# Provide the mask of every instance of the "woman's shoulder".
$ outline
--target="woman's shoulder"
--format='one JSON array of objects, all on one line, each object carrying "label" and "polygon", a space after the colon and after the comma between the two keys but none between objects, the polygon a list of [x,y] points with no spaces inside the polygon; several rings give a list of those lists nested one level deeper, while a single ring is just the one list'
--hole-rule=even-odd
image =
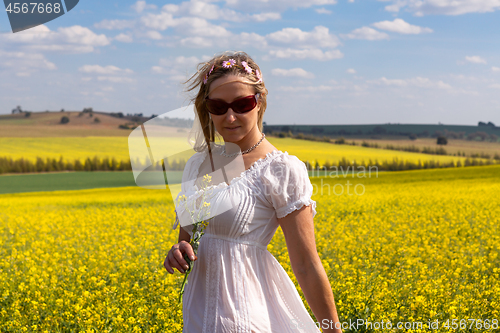
[{"label": "woman's shoulder", "polygon": [[297,169],[302,170],[302,169],[306,170],[305,164],[297,156],[289,154],[287,151],[284,152],[277,150],[273,157],[269,162],[268,166],[270,171],[274,171],[295,170]]},{"label": "woman's shoulder", "polygon": [[261,170],[261,175],[263,179],[273,182],[278,182],[282,181],[291,177],[295,178],[307,175],[307,169],[304,163],[297,156],[289,154],[287,151],[281,151],[277,150],[270,153],[267,163],[263,163]]},{"label": "woman's shoulder", "polygon": [[198,151],[200,152],[196,152],[187,160],[186,164],[192,164],[201,159],[202,160],[206,153],[205,151]]},{"label": "woman's shoulder", "polygon": [[202,152],[195,152],[186,162],[183,172],[183,182],[184,182],[189,179],[193,179],[196,175],[199,168],[205,157],[205,151],[200,151]]}]

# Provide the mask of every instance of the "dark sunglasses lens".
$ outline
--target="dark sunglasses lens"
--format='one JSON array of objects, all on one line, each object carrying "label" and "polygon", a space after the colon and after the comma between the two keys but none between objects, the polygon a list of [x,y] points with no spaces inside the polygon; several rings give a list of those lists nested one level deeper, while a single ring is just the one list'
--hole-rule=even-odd
[{"label": "dark sunglasses lens", "polygon": [[225,114],[228,108],[228,104],[224,102],[215,100],[206,100],[206,103],[208,111],[213,114],[218,115],[220,115]]},{"label": "dark sunglasses lens", "polygon": [[238,113],[245,113],[250,111],[256,107],[257,103],[254,95],[250,96],[248,96],[244,98],[242,98],[234,102],[232,107],[235,112]]},{"label": "dark sunglasses lens", "polygon": [[206,105],[209,112],[216,115],[221,115],[225,114],[230,106],[235,113],[245,113],[250,111],[256,107],[257,103],[255,95],[245,97],[241,98],[229,104],[225,102],[216,100],[206,99]]}]

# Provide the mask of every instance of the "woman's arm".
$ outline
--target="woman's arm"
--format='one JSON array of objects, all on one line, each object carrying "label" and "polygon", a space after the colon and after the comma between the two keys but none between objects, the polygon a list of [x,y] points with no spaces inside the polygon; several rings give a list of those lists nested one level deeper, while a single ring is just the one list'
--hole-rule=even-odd
[{"label": "woman's arm", "polygon": [[313,215],[312,214],[311,206],[306,206],[289,214],[278,220],[283,231],[285,238],[293,271],[300,285],[306,299],[317,320],[323,329],[323,332],[342,332],[339,323],[336,330],[335,323],[339,322],[338,316],[333,295],[329,281],[317,251],[315,241]]},{"label": "woman's arm", "polygon": [[181,225],[179,228],[180,229],[179,232],[178,242],[180,243],[183,240],[189,243],[190,241],[190,236],[188,232],[187,233]]}]

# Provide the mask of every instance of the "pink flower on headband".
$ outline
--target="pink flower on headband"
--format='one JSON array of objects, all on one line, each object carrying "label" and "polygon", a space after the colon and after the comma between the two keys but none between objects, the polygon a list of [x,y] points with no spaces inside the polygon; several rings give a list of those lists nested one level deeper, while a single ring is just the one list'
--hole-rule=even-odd
[{"label": "pink flower on headband", "polygon": [[206,84],[207,84],[208,79],[208,75],[205,75],[204,80],[203,78],[203,83]]},{"label": "pink flower on headband", "polygon": [[230,59],[228,60],[223,62],[222,66],[225,68],[230,68],[235,65],[236,61],[234,59]]},{"label": "pink flower on headband", "polygon": [[262,81],[262,78],[260,73],[259,70],[256,70],[256,75],[255,73],[256,77],[260,80],[258,80],[259,82]]},{"label": "pink flower on headband", "polygon": [[215,64],[213,64],[208,74],[209,76],[211,74],[214,68]]},{"label": "pink flower on headband", "polygon": [[242,60],[242,65],[247,73],[250,74],[252,74],[253,71],[251,67],[248,66],[247,62],[243,61]]}]

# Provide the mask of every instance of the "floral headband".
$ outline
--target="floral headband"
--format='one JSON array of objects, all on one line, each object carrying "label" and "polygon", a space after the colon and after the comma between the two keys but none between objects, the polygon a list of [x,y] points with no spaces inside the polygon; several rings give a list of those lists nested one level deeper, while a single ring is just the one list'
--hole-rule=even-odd
[{"label": "floral headband", "polygon": [[[252,68],[250,67],[246,61],[241,61],[241,66],[236,64],[236,61],[233,59],[228,59],[222,63],[222,67],[225,68],[230,68],[235,67],[239,68],[243,70],[247,73],[249,74],[253,74],[254,73]],[[204,80],[203,78],[203,83],[207,85],[208,78],[211,73],[215,70],[216,70],[221,67],[216,66],[213,64],[209,72],[206,74]],[[257,83],[263,82],[262,81],[262,77],[260,72],[256,68],[255,73],[255,75],[258,79]]]}]

